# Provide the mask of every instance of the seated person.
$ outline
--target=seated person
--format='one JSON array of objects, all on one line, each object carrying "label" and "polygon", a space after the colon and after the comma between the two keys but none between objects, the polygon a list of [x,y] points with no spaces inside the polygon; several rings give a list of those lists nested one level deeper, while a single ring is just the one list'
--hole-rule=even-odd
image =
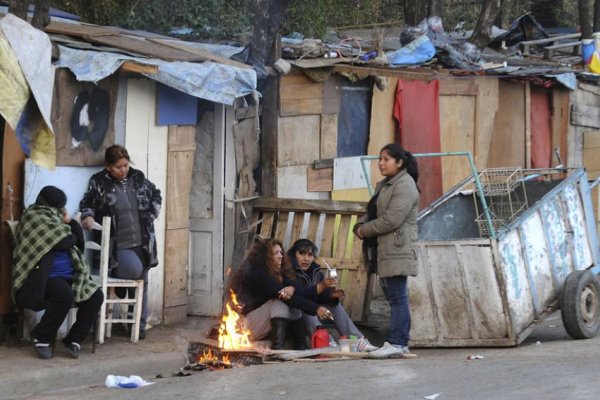
[{"label": "seated person", "polygon": [[330,313],[326,308],[320,307],[315,303],[295,294],[295,289],[292,283],[294,275],[285,258],[282,242],[272,239],[265,239],[255,242],[247,257],[240,268],[233,274],[230,286],[237,295],[246,328],[251,331],[250,340],[263,340],[270,334],[273,342],[272,349],[281,349],[285,347],[286,332],[289,324],[294,337],[294,348],[298,347],[299,339],[304,340],[304,330],[300,310],[307,315],[317,315],[322,318],[326,318]]},{"label": "seated person", "polygon": [[64,208],[67,200],[64,192],[53,186],[46,186],[40,191],[35,203],[27,208],[23,214],[17,227],[15,236],[16,244],[13,254],[13,296],[17,305],[36,311],[45,310],[41,319],[31,332],[37,355],[43,359],[50,359],[53,355],[50,344],[56,338],[57,332],[74,303],[78,307],[76,321],[62,342],[73,359],[79,357],[80,345],[89,333],[96,319],[104,298],[100,286],[91,280],[89,266],[83,254],[84,240],[81,226],[75,221],[71,219]]},{"label": "seated person", "polygon": [[[320,266],[314,261],[318,253],[318,249],[314,243],[308,239],[298,239],[288,251],[288,255],[296,274],[296,285],[298,294],[330,310],[333,316],[333,323],[341,336],[355,335],[359,340],[357,346],[358,351],[372,351],[378,348],[371,344],[358,329],[350,318],[340,302],[344,297],[344,291],[336,287],[337,282],[335,278],[325,278]],[[303,318],[308,335],[312,335],[321,322],[316,316],[304,314]]]}]

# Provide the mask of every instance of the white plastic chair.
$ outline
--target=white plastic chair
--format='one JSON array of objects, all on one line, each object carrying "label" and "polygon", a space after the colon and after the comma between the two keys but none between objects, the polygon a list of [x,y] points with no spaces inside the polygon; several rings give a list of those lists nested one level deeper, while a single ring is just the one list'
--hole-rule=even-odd
[{"label": "white plastic chair", "polygon": [[[94,242],[86,242],[86,248],[100,251],[99,281],[105,298],[100,310],[98,333],[98,343],[103,344],[105,337],[111,338],[112,323],[117,323],[132,324],[131,335],[131,342],[137,343],[139,339],[139,335],[142,305],[144,283],[143,279],[137,280],[124,279],[109,277],[109,254],[111,219],[110,217],[103,217],[102,224],[94,223],[93,229],[102,231],[100,245]],[[135,288],[135,293],[133,298],[120,298],[116,295],[115,289],[119,287],[126,288]],[[132,316],[129,312],[121,310],[118,317],[114,317],[113,310],[115,305],[119,306],[124,305],[134,305]]]}]

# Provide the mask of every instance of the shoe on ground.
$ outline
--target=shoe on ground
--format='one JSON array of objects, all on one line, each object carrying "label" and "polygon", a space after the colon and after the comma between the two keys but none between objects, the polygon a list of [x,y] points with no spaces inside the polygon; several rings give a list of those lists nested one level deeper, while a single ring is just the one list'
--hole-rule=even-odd
[{"label": "shoe on ground", "polygon": [[409,349],[407,346],[393,345],[387,342],[386,341],[382,347],[369,353],[369,358],[400,358],[404,357],[404,355],[409,353]]},{"label": "shoe on ground", "polygon": [[80,352],[80,344],[75,342],[63,342],[64,345],[71,357],[75,359],[79,358]]},{"label": "shoe on ground", "polygon": [[53,357],[53,354],[52,349],[49,343],[45,343],[39,342],[38,341],[34,339],[34,347],[39,358],[42,359],[49,359]]},{"label": "shoe on ground", "polygon": [[370,343],[368,339],[364,338],[360,338],[357,342],[356,348],[358,352],[371,352],[377,350],[378,348]]},{"label": "shoe on ground", "polygon": [[146,337],[145,331],[140,331],[139,334],[139,340],[144,340]]}]

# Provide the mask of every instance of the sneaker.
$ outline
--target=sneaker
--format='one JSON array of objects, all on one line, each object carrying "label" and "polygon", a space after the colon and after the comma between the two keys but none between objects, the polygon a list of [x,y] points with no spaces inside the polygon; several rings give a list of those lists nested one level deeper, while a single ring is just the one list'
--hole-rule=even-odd
[{"label": "sneaker", "polygon": [[39,358],[44,359],[49,359],[53,357],[52,349],[49,343],[46,343],[38,342],[37,339],[34,339],[34,347]]},{"label": "sneaker", "polygon": [[357,342],[356,348],[357,352],[371,352],[378,349],[379,348],[371,344],[367,338],[359,338]]},{"label": "sneaker", "polygon": [[369,353],[369,357],[374,358],[400,358],[409,353],[409,350],[407,346],[393,345],[387,342],[385,342],[383,346],[376,350]]},{"label": "sneaker", "polygon": [[69,342],[71,343],[64,342],[64,345],[68,352],[71,356],[72,358],[76,359],[79,357],[80,351],[80,344],[75,342]]}]

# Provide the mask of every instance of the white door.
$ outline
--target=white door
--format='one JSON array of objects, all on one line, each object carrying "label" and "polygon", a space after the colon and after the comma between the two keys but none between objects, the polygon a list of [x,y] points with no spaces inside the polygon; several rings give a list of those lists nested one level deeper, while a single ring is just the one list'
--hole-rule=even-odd
[{"label": "white door", "polygon": [[193,315],[216,316],[221,314],[224,276],[224,248],[225,236],[229,230],[223,227],[229,213],[224,199],[229,196],[230,187],[235,184],[235,179],[228,179],[227,173],[231,173],[231,165],[226,172],[227,159],[225,150],[229,147],[233,153],[233,144],[226,145],[231,129],[227,129],[226,107],[220,104],[214,103],[213,124],[210,123],[211,114],[210,110],[203,113],[197,134],[197,143],[192,182],[190,213],[190,255],[188,312]]}]

